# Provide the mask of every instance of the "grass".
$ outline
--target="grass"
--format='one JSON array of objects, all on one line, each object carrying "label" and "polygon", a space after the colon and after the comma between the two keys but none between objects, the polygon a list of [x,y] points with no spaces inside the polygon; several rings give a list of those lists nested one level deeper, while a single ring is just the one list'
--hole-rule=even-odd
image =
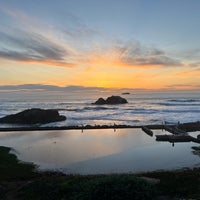
[{"label": "grass", "polygon": [[[156,199],[156,196],[163,195],[180,198],[193,199],[200,199],[200,169],[189,169],[173,171],[161,171],[139,174],[122,174],[100,175],[65,175],[60,173],[50,172],[37,172],[35,164],[20,162],[14,154],[10,153],[11,149],[7,147],[0,147],[0,199],[33,200],[103,200],[120,200],[124,199],[147,200]],[[154,178],[160,180],[157,184],[153,184],[140,178],[140,176]]]}]

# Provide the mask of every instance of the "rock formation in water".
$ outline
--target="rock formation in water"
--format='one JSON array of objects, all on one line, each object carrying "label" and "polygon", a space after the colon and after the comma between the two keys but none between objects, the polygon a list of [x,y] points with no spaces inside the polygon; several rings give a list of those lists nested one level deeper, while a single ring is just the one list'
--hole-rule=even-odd
[{"label": "rock formation in water", "polygon": [[59,114],[57,110],[47,109],[48,110],[36,108],[31,108],[33,109],[28,109],[23,111],[16,114],[9,115],[2,118],[0,118],[0,123],[19,124],[29,124],[44,123],[48,123],[53,122],[62,121],[66,120],[66,117]]},{"label": "rock formation in water", "polygon": [[100,98],[93,104],[100,105],[106,104],[106,100],[102,98]]},{"label": "rock formation in water", "polygon": [[130,93],[128,92],[123,92],[122,95],[130,95]]},{"label": "rock formation in water", "polygon": [[102,98],[99,98],[94,104],[98,105],[109,104],[123,104],[128,103],[126,99],[119,96],[110,96],[112,97],[108,97],[106,100]]}]

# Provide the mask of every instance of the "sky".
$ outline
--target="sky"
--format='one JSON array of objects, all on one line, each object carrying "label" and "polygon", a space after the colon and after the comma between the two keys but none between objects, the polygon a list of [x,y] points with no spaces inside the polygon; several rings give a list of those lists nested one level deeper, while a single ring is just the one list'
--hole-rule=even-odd
[{"label": "sky", "polygon": [[78,86],[93,87],[117,88],[179,90],[198,90],[200,87],[200,41],[199,37],[200,33],[200,0],[100,0],[50,0],[46,1],[36,0],[32,1],[22,0],[0,0],[0,86],[10,85],[33,84],[39,84],[52,85],[64,87],[73,85]]}]

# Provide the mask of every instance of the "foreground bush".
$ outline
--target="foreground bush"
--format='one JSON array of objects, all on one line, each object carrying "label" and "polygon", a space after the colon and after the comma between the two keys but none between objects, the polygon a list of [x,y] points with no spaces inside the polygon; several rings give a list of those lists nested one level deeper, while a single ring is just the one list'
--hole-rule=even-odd
[{"label": "foreground bush", "polygon": [[30,163],[26,163],[22,162],[17,159],[16,155],[10,153],[11,149],[12,148],[6,147],[4,147],[0,146],[0,181],[5,180],[22,180],[29,179],[33,177],[37,176],[37,174],[35,171],[36,167],[34,164]]},{"label": "foreground bush", "polygon": [[57,180],[54,178],[47,180],[45,179],[36,181],[27,185],[21,189],[20,199],[26,199],[49,200],[54,200],[59,199],[66,200],[64,199],[75,200],[121,200],[127,199],[142,200],[149,200],[154,199],[155,193],[155,188],[151,185],[133,175],[111,175],[109,176],[80,176],[62,179],[62,181],[59,179]]}]

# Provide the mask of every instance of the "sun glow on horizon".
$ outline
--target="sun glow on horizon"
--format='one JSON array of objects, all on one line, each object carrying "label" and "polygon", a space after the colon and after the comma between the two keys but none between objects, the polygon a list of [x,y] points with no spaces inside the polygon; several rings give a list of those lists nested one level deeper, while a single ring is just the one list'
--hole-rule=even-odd
[{"label": "sun glow on horizon", "polygon": [[[41,84],[47,84],[60,86],[77,85],[88,87],[149,89],[156,90],[162,89],[167,90],[186,89],[191,90],[200,88],[199,78],[200,74],[199,48],[198,39],[199,35],[195,23],[183,23],[185,19],[190,19],[194,22],[196,18],[189,12],[183,12],[181,23],[177,17],[177,13],[171,13],[175,20],[173,22],[165,16],[166,6],[177,6],[163,3],[159,5],[163,8],[150,13],[146,12],[139,7],[133,12],[130,8],[134,7],[131,1],[122,7],[119,2],[115,2],[116,9],[122,10],[122,15],[114,12],[111,18],[110,11],[106,6],[98,7],[95,0],[93,3],[94,8],[65,1],[59,1],[59,3],[49,2],[48,6],[44,3],[39,6],[33,2],[23,1],[23,3],[10,3],[3,5],[0,9],[0,17],[2,25],[0,28],[0,85]],[[193,31],[191,39],[183,30],[189,25],[188,30]],[[149,21],[152,27],[147,26],[143,20]],[[66,8],[65,12],[60,12],[61,8]],[[199,4],[191,8],[192,12]],[[188,8],[193,4],[188,3]],[[92,15],[90,11],[96,11]],[[150,8],[155,10],[157,3],[155,7]],[[150,7],[146,7],[147,12]],[[52,8],[56,11],[52,13]],[[74,9],[74,13],[70,12]],[[180,26],[182,29],[176,28]],[[174,9],[167,9],[171,11]]]},{"label": "sun glow on horizon", "polygon": [[[41,64],[33,62],[21,62],[13,61],[11,62],[5,61],[1,64],[6,67],[5,73],[9,74],[0,80],[0,85],[15,85],[31,83],[34,84],[46,84],[60,86],[62,87],[70,85],[78,85],[88,87],[119,88],[123,88],[154,89],[182,89],[180,90],[189,89],[198,89],[198,75],[199,71],[188,71],[185,69],[186,72],[184,74],[178,67],[176,70],[170,71],[167,69],[160,67],[149,66],[148,69],[144,66],[140,68],[137,66],[127,67],[126,64],[123,68],[123,63],[118,64],[118,60],[109,59],[107,60],[103,56],[96,59],[91,59],[90,62],[83,63],[83,67],[79,66],[73,67],[72,68],[50,65],[46,62]],[[184,78],[189,83],[180,84],[181,81],[182,83]],[[194,84],[189,84],[192,82]]]}]

